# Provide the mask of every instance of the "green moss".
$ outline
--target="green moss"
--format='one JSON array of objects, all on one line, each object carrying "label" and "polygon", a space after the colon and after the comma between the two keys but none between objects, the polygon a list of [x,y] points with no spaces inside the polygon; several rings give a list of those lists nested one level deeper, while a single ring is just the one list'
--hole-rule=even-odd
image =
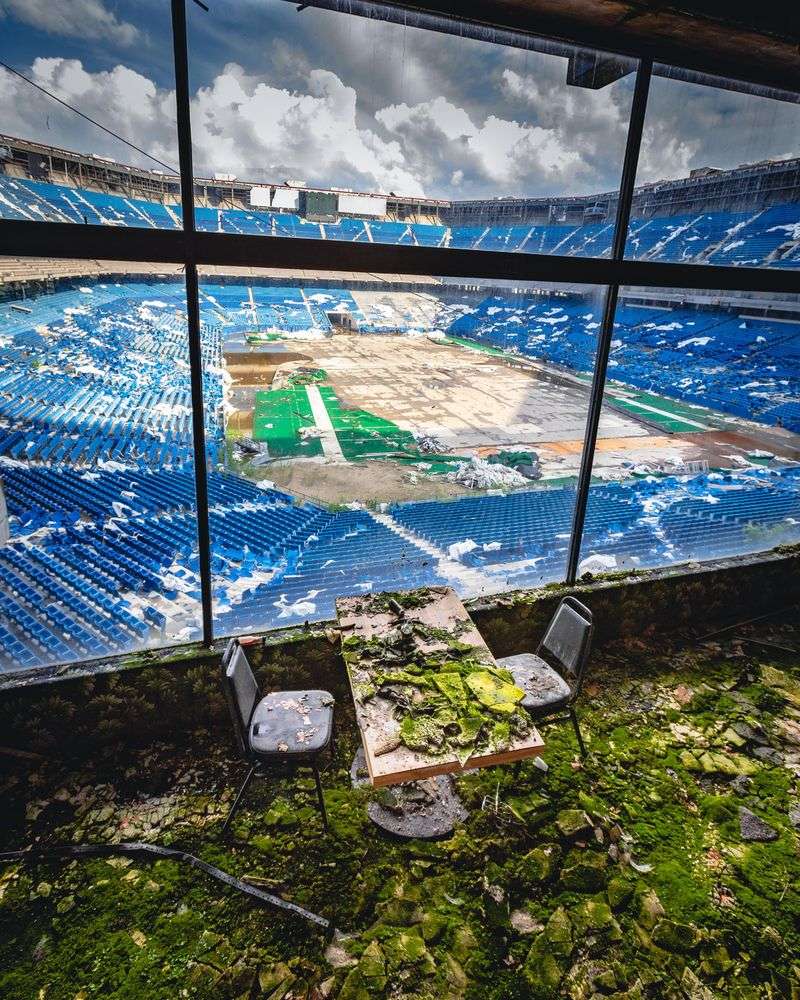
[{"label": "green moss", "polygon": [[[791,769],[759,760],[749,738],[733,750],[752,767],[752,782],[730,787],[734,775],[687,765],[709,751],[730,755],[732,725],[758,725],[785,754],[779,721],[793,718],[784,687],[765,685],[758,661],[736,655],[736,646],[677,650],[643,647],[594,655],[591,694],[578,708],[591,753],[581,760],[568,725],[545,729],[547,774],[532,765],[468,772],[457,781],[469,818],[451,837],[439,842],[397,841],[377,835],[365,812],[371,794],[350,787],[349,768],[359,740],[345,694],[338,694],[337,754],[322,775],[332,834],[323,836],[311,781],[280,778],[254,783],[226,841],[218,833],[239,772],[226,739],[197,723],[192,739],[180,750],[152,741],[138,749],[129,745],[70,762],[55,754],[39,762],[9,760],[4,772],[3,844],[22,845],[137,836],[187,848],[210,862],[329,917],[352,937],[339,944],[346,964],[330,966],[324,937],[300,921],[287,920],[180,864],[91,860],[0,866],[0,995],[20,1000],[133,999],[289,997],[378,998],[396,992],[414,1000],[527,1000],[605,996],[673,1000],[690,996],[772,1000],[797,993],[796,956],[800,951],[800,856],[787,813],[798,796]],[[336,646],[323,641],[258,650],[258,672],[276,686],[341,682],[330,669]],[[175,696],[174,675],[148,667],[134,673],[145,682],[138,689],[126,680],[95,679],[83,692],[133,719]],[[426,689],[438,706],[417,716],[441,725],[452,719],[487,741],[499,714],[460,715],[458,681]],[[737,826],[740,803],[762,815],[780,834],[772,843],[743,843]],[[54,697],[51,735],[95,723]],[[178,667],[201,701],[219,694],[203,667]],[[486,918],[485,880],[499,890],[496,920]],[[443,648],[440,662],[460,664],[472,654]],[[776,667],[789,678],[800,676],[796,658]],[[408,674],[424,678],[433,666],[415,661]]]}]

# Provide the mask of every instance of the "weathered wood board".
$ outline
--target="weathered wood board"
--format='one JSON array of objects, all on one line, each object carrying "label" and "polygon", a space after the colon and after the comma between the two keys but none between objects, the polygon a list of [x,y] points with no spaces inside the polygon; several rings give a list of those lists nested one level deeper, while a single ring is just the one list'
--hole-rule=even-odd
[{"label": "weathered wood board", "polygon": [[[369,777],[374,786],[384,786],[477,768],[501,765],[539,755],[543,752],[545,742],[532,724],[524,736],[514,736],[500,749],[478,749],[463,762],[456,751],[412,749],[400,740],[400,728],[395,705],[388,697],[374,696],[375,681],[385,677],[385,671],[402,670],[404,658],[410,662],[442,656],[448,652],[448,634],[458,644],[471,648],[467,654],[476,669],[498,669],[494,659],[459,598],[450,588],[436,587],[395,595],[370,595],[338,599],[336,603],[342,638],[342,647],[364,748]],[[378,644],[378,653],[373,660],[357,653],[371,640]],[[400,613],[388,603],[393,597],[402,602]],[[405,679],[408,690],[418,695],[411,680]],[[380,652],[383,643],[387,652],[382,660]]]}]

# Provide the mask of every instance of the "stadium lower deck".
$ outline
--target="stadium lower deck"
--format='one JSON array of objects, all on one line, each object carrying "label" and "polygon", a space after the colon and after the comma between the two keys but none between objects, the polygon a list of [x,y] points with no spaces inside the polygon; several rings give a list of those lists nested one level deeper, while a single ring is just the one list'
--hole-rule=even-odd
[{"label": "stadium lower deck", "polygon": [[[219,635],[332,618],[336,595],[449,582],[465,597],[546,583],[564,575],[575,495],[573,481],[599,321],[598,307],[576,295],[466,293],[447,287],[395,296],[342,288],[272,286],[205,281],[201,296],[206,434],[216,629]],[[137,279],[65,283],[53,294],[0,302],[0,466],[12,537],[0,550],[0,670],[19,670],[196,638],[200,616],[185,294],[181,282]],[[747,317],[722,309],[655,309],[623,304],[619,310],[598,459],[623,444],[611,481],[599,478],[591,490],[582,553],[582,571],[658,566],[765,549],[800,538],[800,322]],[[224,351],[255,330],[267,343],[279,340],[311,358],[317,374],[277,390],[264,387],[254,405],[254,431],[274,458],[314,464],[324,478],[327,463],[397,462],[421,480],[445,477],[464,458],[520,444],[537,446],[545,476],[524,489],[441,502],[429,499],[342,510],[299,498],[267,481],[231,472],[226,427],[232,391]],[[677,452],[688,443],[709,462],[707,472],[662,474],[640,464],[649,449]],[[439,437],[442,453],[427,455],[417,447],[421,433]],[[331,320],[345,313],[357,332],[335,334]],[[407,374],[402,384],[386,359],[396,355]],[[559,450],[574,457],[561,466],[552,456]]]}]

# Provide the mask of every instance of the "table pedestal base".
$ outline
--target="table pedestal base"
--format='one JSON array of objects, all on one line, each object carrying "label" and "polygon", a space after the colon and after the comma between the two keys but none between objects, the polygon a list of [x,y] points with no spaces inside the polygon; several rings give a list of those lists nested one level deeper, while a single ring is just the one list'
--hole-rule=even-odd
[{"label": "table pedestal base", "polygon": [[[377,826],[396,836],[406,838],[435,839],[449,836],[457,824],[465,821],[468,813],[457,793],[454,779],[448,775],[441,775],[436,777],[384,787],[377,790],[376,798],[368,803],[367,810],[369,817]],[[363,748],[359,748],[351,768],[351,780],[355,787],[369,784],[369,780]]]}]

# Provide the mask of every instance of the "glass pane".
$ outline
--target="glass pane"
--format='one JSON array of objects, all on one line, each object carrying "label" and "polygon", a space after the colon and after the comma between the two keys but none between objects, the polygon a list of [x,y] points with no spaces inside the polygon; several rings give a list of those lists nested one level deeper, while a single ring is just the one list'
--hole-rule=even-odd
[{"label": "glass pane", "polygon": [[759,551],[800,540],[800,302],[783,297],[711,292],[667,293],[630,288],[620,292],[604,405],[606,412],[636,422],[636,432],[597,445],[579,573],[665,565]]},{"label": "glass pane", "polygon": [[736,82],[694,74],[689,81],[668,67],[656,66],[650,90],[626,254],[637,259],[719,265],[800,268],[800,134],[800,107],[798,95],[759,90]]},{"label": "glass pane", "polygon": [[441,280],[406,275],[384,280],[368,274],[297,274],[249,269],[238,274],[201,274],[201,309],[204,326],[220,330],[224,362],[225,453],[212,468],[211,520],[216,632],[221,635],[334,618],[336,596],[448,583],[466,597],[559,580],[564,577],[602,291]]},{"label": "glass pane", "polygon": [[[634,82],[635,62],[536,39],[457,24],[455,35],[425,27],[424,17],[371,5],[369,17],[267,0],[259,4],[219,4],[211,18],[195,6],[189,10],[196,213],[197,227],[206,231],[487,250],[599,256],[608,255]],[[239,44],[243,15],[248,20],[248,46]]]},{"label": "glass pane", "polygon": [[[116,265],[113,272],[96,261],[17,260],[0,257],[0,671],[19,670],[163,645],[198,637],[200,617],[185,288],[180,270],[156,265]],[[212,332],[205,337],[209,360],[220,350]],[[209,420],[209,437],[214,440],[213,414]]]},{"label": "glass pane", "polygon": [[171,229],[181,228],[170,0],[153,0],[145,4],[122,0],[116,4],[85,3],[68,10],[69,5],[14,2],[2,4],[3,59],[9,68],[0,67],[0,219]]}]

